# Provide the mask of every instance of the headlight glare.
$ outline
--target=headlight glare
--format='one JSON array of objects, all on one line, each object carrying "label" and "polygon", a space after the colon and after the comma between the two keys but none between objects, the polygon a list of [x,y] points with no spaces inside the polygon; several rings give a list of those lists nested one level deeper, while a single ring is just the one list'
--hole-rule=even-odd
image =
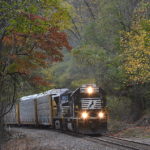
[{"label": "headlight glare", "polygon": [[99,112],[98,115],[100,119],[103,119],[105,116],[104,112]]},{"label": "headlight glare", "polygon": [[82,112],[81,116],[83,119],[87,119],[88,117],[88,113],[86,112]]},{"label": "headlight glare", "polygon": [[93,88],[92,87],[88,87],[87,90],[88,94],[92,94],[93,92]]}]

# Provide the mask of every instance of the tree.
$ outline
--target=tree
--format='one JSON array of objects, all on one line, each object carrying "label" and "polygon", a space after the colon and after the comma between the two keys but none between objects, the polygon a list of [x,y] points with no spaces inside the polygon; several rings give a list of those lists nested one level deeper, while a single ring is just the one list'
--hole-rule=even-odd
[{"label": "tree", "polygon": [[150,78],[150,39],[149,35],[150,31],[150,22],[149,13],[148,15],[150,8],[150,3],[141,2],[141,3],[138,9],[135,11],[134,16],[134,20],[132,23],[131,31],[129,32],[124,32],[124,35],[121,42],[122,42],[122,45],[124,52],[125,59],[124,68],[125,69],[130,81],[138,83],[139,82],[149,82]]},{"label": "tree", "polygon": [[133,117],[136,121],[141,115],[144,109],[149,106],[148,103],[147,103],[150,97],[148,89],[149,89],[150,77],[150,35],[149,37],[150,31],[150,17],[149,19],[150,13],[150,3],[149,1],[145,1],[143,0],[138,6],[136,10],[135,10],[130,32],[123,32],[123,36],[121,39],[121,46],[122,44],[124,62],[123,66],[126,73],[127,78],[125,86],[127,87],[129,95],[132,99],[132,113],[134,117]]},{"label": "tree", "polygon": [[20,83],[27,81],[33,84],[38,84],[46,86],[50,84],[42,78],[41,74],[38,73],[39,69],[45,67],[54,62],[62,61],[63,57],[61,50],[65,48],[66,49],[70,50],[71,46],[69,45],[67,35],[64,31],[71,27],[69,12],[71,8],[69,4],[62,0],[31,0],[33,1],[28,0],[20,1],[21,0],[13,1],[9,0],[5,1],[2,0],[0,3],[0,12],[1,16],[0,21],[1,26],[0,39],[0,88],[2,89],[0,92],[0,124],[3,117],[12,107],[16,99],[18,93],[18,89],[21,85]]}]

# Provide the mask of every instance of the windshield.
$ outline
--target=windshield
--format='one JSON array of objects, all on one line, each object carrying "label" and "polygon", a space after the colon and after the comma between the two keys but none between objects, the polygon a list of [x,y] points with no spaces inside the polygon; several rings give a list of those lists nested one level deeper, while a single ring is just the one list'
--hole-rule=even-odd
[{"label": "windshield", "polygon": [[100,93],[95,93],[88,95],[90,94],[84,93],[80,93],[80,98],[99,98],[100,97]]}]

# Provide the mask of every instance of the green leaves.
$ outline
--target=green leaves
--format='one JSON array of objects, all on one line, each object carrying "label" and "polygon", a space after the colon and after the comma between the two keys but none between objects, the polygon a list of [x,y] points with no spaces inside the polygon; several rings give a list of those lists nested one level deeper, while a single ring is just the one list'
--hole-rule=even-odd
[{"label": "green leaves", "polygon": [[80,47],[81,48],[75,49],[73,50],[73,54],[75,57],[80,62],[78,63],[83,63],[85,65],[91,65],[104,61],[106,57],[106,53],[104,49],[97,46],[89,45],[84,45]]}]

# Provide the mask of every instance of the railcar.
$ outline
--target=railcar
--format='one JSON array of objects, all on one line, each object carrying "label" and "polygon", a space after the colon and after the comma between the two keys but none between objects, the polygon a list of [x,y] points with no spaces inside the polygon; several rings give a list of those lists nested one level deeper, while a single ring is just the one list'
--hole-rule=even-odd
[{"label": "railcar", "polygon": [[51,100],[54,95],[58,97],[62,94],[69,90],[70,89],[53,89],[43,93],[27,96],[20,98],[18,102],[14,106],[12,110],[5,116],[5,124],[12,125],[12,124],[17,125],[30,125],[41,126],[39,125],[46,126],[52,126],[53,124],[53,115],[52,100]]},{"label": "railcar", "polygon": [[101,134],[107,131],[107,119],[108,117],[106,107],[106,103],[105,92],[99,87],[94,84],[86,84],[88,85],[83,85],[79,88],[72,92],[68,89],[54,89],[40,94],[24,97],[18,102],[12,110],[5,118],[6,124],[29,125],[34,125],[39,126],[37,125],[49,126],[61,130],[68,130],[84,134]]}]

